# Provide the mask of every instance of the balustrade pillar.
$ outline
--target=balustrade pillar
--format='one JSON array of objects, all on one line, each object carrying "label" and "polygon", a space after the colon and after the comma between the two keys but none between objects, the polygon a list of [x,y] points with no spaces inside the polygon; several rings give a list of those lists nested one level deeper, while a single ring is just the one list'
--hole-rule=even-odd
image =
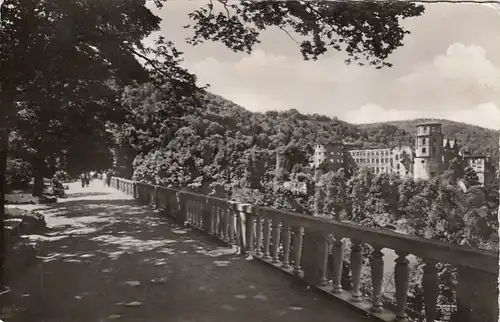
[{"label": "balustrade pillar", "polygon": [[457,308],[457,319],[452,322],[474,322],[478,321],[485,322],[497,322],[499,314],[498,307],[498,274],[490,273],[469,268],[458,266],[458,280],[456,292]]},{"label": "balustrade pillar", "polygon": [[262,217],[260,214],[260,209],[256,218],[256,247],[256,255],[260,257],[263,255],[262,248],[262,241],[263,237],[262,230],[263,229],[262,224]]},{"label": "balustrade pillar", "polygon": [[408,321],[406,312],[407,304],[407,295],[409,287],[409,262],[407,259],[408,253],[400,252],[397,251],[398,258],[396,259],[395,274],[396,301],[396,321],[400,322],[404,322]]},{"label": "balustrade pillar", "polygon": [[363,257],[360,244],[357,240],[351,240],[352,244],[351,249],[350,259],[351,263],[352,288],[351,297],[351,301],[356,302],[360,302],[362,299],[360,290],[361,284],[361,274],[363,266]]},{"label": "balustrade pillar", "polygon": [[342,278],[343,259],[344,255],[342,238],[337,236],[334,242],[332,248],[333,262],[333,290],[332,288],[333,293],[340,293],[342,290],[341,278]]},{"label": "balustrade pillar", "polygon": [[279,261],[279,254],[280,234],[280,223],[276,216],[274,217],[272,221],[272,249],[271,254],[273,263],[278,263]]},{"label": "balustrade pillar", "polygon": [[439,292],[439,282],[437,272],[436,261],[427,259],[423,271],[423,288],[425,309],[425,313],[426,321],[430,321],[434,322],[437,317],[437,300]]},{"label": "balustrade pillar", "polygon": [[374,312],[383,312],[383,305],[381,299],[382,299],[384,271],[384,265],[383,254],[381,251],[382,247],[376,245],[372,245],[373,249],[370,262],[371,267],[371,271],[372,287],[373,287],[372,294],[372,305],[371,310]]},{"label": "balustrade pillar", "polygon": [[178,213],[176,217],[179,223],[183,225],[187,222],[187,214],[186,203],[187,199],[185,194],[182,192],[178,192],[177,195],[178,209]]},{"label": "balustrade pillar", "polygon": [[159,189],[158,186],[155,185],[154,188],[154,209],[158,209],[159,207],[159,191],[158,193]]},{"label": "balustrade pillar", "polygon": [[326,285],[326,271],[325,266],[327,265],[328,255],[328,237],[323,231],[315,231],[305,230],[303,237],[302,247],[301,266],[303,272],[304,272],[303,276],[305,281],[311,285]]},{"label": "balustrade pillar", "polygon": [[270,230],[271,221],[267,218],[264,218],[263,227],[263,243],[264,247],[263,258],[267,260],[271,259],[270,252],[271,228]]},{"label": "balustrade pillar", "polygon": [[215,212],[215,215],[217,219],[217,235],[220,240],[224,240],[224,221],[223,217],[222,210],[219,206],[220,205],[216,205],[214,208]]},{"label": "balustrade pillar", "polygon": [[253,252],[254,250],[254,237],[255,229],[254,227],[255,217],[254,213],[255,209],[253,208],[245,207],[247,211],[246,212],[242,212],[242,215],[245,216],[245,222],[246,244],[246,251],[249,252]]},{"label": "balustrade pillar", "polygon": [[290,267],[290,237],[291,239],[290,226],[285,222],[283,222],[282,232],[282,236],[283,244],[282,242],[283,248],[283,256],[282,267],[286,269]]},{"label": "balustrade pillar", "polygon": [[236,227],[237,221],[235,217],[234,207],[233,203],[230,202],[228,205],[228,215],[229,243],[234,244],[236,243],[236,233],[235,229]]},{"label": "balustrade pillar", "polygon": [[319,284],[322,286],[326,286],[328,283],[327,273],[328,269],[328,259],[330,246],[330,242],[329,235],[325,235],[324,237],[325,237],[322,244],[322,250],[320,255],[321,261],[320,272],[320,279]]},{"label": "balustrade pillar", "polygon": [[223,229],[223,240],[226,242],[230,242],[229,232],[230,226],[229,216],[229,212],[226,206],[226,204],[224,204],[221,208],[222,215]]},{"label": "balustrade pillar", "polygon": [[303,227],[297,227],[295,228],[293,245],[294,255],[294,274],[299,276],[302,274],[301,263],[302,246],[303,242]]},{"label": "balustrade pillar", "polygon": [[202,198],[202,222],[203,230],[207,233],[211,235],[215,234],[214,227],[214,219],[212,211],[212,206],[207,198]]}]

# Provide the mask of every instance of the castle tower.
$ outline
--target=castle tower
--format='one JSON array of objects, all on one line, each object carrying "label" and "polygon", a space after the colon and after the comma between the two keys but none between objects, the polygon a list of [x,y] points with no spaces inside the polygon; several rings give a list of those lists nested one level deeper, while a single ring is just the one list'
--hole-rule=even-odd
[{"label": "castle tower", "polygon": [[442,168],[443,156],[443,137],[440,123],[422,123],[417,126],[417,130],[414,163],[414,180],[426,180],[436,175],[440,174]]}]

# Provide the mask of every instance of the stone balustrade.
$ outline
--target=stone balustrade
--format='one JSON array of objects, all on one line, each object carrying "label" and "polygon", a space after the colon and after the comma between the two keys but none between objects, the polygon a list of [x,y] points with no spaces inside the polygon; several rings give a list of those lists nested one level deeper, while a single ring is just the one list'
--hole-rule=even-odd
[{"label": "stone balustrade", "polygon": [[[425,263],[423,274],[423,298],[425,309],[425,321],[434,322],[437,316],[438,280],[436,264],[440,262],[450,264],[458,269],[458,282],[456,290],[457,310],[457,322],[496,322],[498,318],[498,254],[483,250],[410,236],[383,229],[376,229],[283,211],[234,202],[214,197],[116,178],[112,178],[111,185],[143,202],[151,205],[176,218],[179,222],[188,224],[231,244],[237,243],[238,232],[245,233],[247,248],[256,258],[304,279],[307,283],[344,301],[384,321],[408,321],[407,300],[409,288],[410,269],[408,255],[420,257]],[[394,272],[395,298],[396,307],[384,307],[383,301],[384,255],[382,249],[393,249],[397,255]],[[368,265],[371,273],[371,299],[365,299],[361,294],[361,275],[364,263],[362,244],[371,246],[370,260]],[[345,291],[342,286],[344,250],[347,240],[350,246],[350,264],[351,288]]]}]

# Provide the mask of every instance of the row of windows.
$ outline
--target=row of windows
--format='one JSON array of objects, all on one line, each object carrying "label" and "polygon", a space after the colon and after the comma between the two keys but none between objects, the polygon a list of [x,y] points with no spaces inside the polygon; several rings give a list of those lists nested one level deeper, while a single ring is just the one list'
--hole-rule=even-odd
[{"label": "row of windows", "polygon": [[356,163],[377,163],[375,164],[382,163],[388,163],[390,162],[390,158],[356,158],[354,159]]},{"label": "row of windows", "polygon": [[354,156],[388,156],[390,155],[390,151],[388,150],[377,150],[375,151],[366,150],[362,151],[350,151],[351,155]]},{"label": "row of windows", "polygon": [[345,153],[341,152],[331,152],[319,151],[315,151],[315,154],[318,155],[324,155],[326,153],[330,155],[344,156],[342,155]]}]

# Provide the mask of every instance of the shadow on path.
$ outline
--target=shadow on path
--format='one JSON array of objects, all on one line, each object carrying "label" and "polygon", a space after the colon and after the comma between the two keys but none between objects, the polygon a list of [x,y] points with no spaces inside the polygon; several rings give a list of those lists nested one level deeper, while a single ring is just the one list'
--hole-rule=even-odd
[{"label": "shadow on path", "polygon": [[30,236],[40,243],[41,256],[45,258],[42,267],[32,267],[25,276],[11,283],[13,291],[8,305],[0,316],[7,321],[86,321],[126,321],[219,322],[274,321],[299,322],[312,320],[329,322],[364,321],[363,317],[356,312],[295,286],[281,272],[217,250],[221,247],[208,237],[190,229],[180,227],[171,220],[144,206],[137,205],[135,201],[124,195],[102,187],[100,194],[83,196],[94,199],[68,200],[43,211],[50,228],[44,236]]}]

